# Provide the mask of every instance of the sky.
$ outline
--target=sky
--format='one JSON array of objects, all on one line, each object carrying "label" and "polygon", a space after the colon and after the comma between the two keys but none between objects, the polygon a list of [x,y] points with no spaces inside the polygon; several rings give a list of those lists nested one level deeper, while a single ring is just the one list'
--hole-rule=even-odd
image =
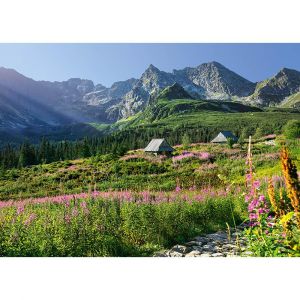
[{"label": "sky", "polygon": [[300,70],[300,44],[28,44],[2,44],[0,46],[0,66],[14,69],[28,77],[38,80],[61,81],[76,77],[93,80],[95,84],[100,83],[108,87],[114,82],[133,78],[139,78],[145,69],[151,64],[163,71],[170,72],[174,69],[180,69],[186,67],[194,67],[206,62],[216,61],[242,76],[254,82],[263,80],[276,74],[281,68],[285,67]]}]

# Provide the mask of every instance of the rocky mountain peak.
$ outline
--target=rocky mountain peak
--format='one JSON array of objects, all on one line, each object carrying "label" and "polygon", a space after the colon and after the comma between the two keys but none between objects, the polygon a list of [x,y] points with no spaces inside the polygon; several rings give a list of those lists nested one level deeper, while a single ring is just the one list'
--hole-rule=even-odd
[{"label": "rocky mountain peak", "polygon": [[166,99],[170,100],[175,99],[193,99],[189,93],[185,91],[185,90],[180,84],[176,83],[174,83],[174,84],[170,86],[165,88],[162,92],[160,92],[157,98],[158,99]]}]

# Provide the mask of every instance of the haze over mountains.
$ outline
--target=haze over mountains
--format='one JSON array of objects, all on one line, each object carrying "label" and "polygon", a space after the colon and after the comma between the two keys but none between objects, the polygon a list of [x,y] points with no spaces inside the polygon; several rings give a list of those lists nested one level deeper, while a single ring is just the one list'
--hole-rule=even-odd
[{"label": "haze over mountains", "polygon": [[28,78],[12,69],[0,68],[0,128],[21,129],[28,127],[49,126],[60,125],[83,122],[112,123],[120,119],[129,117],[144,109],[151,99],[155,98],[163,89],[176,83],[176,90],[180,99],[184,95],[193,99],[232,100],[258,106],[289,105],[288,98],[293,99],[292,106],[297,107],[300,102],[296,101],[295,95],[300,92],[300,72],[295,70],[285,68],[281,70],[273,77],[257,83],[252,82],[244,78],[217,62],[203,63],[195,68],[188,67],[181,70],[175,70],[170,73],[162,71],[152,65],[148,67],[138,80],[133,78],[123,81],[116,82],[109,88],[99,84],[94,84],[91,80],[74,78],[61,82],[38,81]]}]

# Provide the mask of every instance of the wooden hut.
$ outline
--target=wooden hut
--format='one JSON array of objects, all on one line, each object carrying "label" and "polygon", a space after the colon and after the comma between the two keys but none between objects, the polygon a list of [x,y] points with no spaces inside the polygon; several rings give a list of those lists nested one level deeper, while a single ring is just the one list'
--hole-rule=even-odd
[{"label": "wooden hut", "polygon": [[152,139],[151,141],[144,150],[144,151],[148,153],[152,153],[156,155],[160,154],[171,155],[171,154],[174,150],[165,139]]},{"label": "wooden hut", "polygon": [[227,142],[230,137],[233,141],[233,142],[237,142],[238,140],[238,138],[230,131],[222,131],[210,142],[213,143],[227,143]]}]

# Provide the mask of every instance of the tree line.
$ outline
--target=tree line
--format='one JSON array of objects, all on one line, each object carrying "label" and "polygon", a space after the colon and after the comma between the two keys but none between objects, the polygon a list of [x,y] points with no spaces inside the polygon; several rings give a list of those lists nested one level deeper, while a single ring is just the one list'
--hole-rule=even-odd
[{"label": "tree line", "polygon": [[[220,131],[225,129],[223,128],[201,126],[189,125],[188,123],[180,126],[170,127],[140,126],[128,129],[121,130],[105,137],[86,137],[81,140],[73,141],[66,140],[58,142],[52,142],[45,138],[41,139],[40,143],[36,144],[32,144],[27,140],[17,147],[9,144],[2,148],[0,152],[0,168],[4,170],[12,168],[20,168],[36,164],[49,163],[56,161],[69,160],[80,158],[86,158],[92,156],[110,153],[118,155],[123,155],[127,150],[144,148],[153,138],[166,138],[171,145],[182,144],[188,135],[190,143],[197,142],[208,142]],[[236,128],[232,130],[235,135],[240,136],[246,136],[255,130],[255,128]]]}]

